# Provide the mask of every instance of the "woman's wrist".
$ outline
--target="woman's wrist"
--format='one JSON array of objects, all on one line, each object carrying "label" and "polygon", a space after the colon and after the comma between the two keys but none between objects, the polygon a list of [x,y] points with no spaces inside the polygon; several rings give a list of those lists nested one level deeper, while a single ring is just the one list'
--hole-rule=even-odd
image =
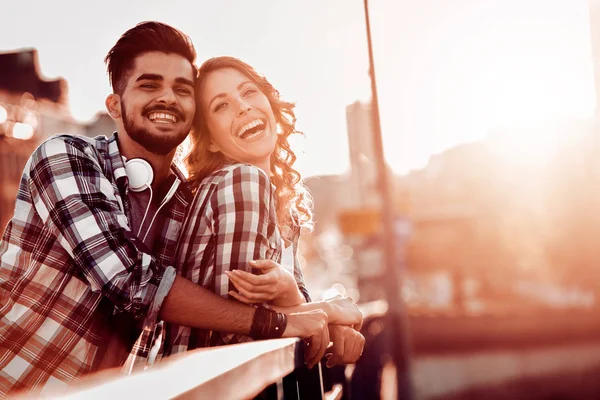
[{"label": "woman's wrist", "polygon": [[338,320],[335,310],[333,306],[330,302],[326,301],[322,301],[321,308],[328,316],[328,323],[335,324],[339,321]]},{"label": "woman's wrist", "polygon": [[338,319],[335,313],[334,309],[330,303],[326,301],[320,301],[316,302],[315,301],[308,303],[306,303],[302,306],[304,310],[309,311],[317,310],[321,310],[327,314],[329,323],[333,323],[335,324]]},{"label": "woman's wrist", "polygon": [[284,273],[285,278],[283,279],[285,287],[281,292],[283,295],[276,298],[271,301],[272,306],[273,305],[285,307],[297,306],[301,304],[307,302],[304,296],[300,290],[292,274],[285,272]]},{"label": "woman's wrist", "polygon": [[299,289],[294,281],[293,286],[288,289],[285,293],[285,295],[279,298],[272,301],[272,304],[275,305],[285,307],[296,306],[306,302],[306,300],[302,293]]}]

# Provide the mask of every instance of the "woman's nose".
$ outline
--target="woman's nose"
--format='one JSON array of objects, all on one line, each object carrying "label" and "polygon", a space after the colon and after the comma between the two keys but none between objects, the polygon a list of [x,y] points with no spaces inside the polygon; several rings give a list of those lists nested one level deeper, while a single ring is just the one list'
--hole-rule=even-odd
[{"label": "woman's nose", "polygon": [[239,105],[238,115],[242,115],[250,111],[251,110],[251,106],[245,102],[240,100]]}]

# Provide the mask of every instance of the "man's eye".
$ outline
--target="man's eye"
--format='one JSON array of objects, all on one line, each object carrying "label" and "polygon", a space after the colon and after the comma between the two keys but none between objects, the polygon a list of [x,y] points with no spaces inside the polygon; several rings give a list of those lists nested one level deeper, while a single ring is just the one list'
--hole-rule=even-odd
[{"label": "man's eye", "polygon": [[154,89],[158,86],[157,85],[150,83],[147,83],[143,84],[139,87],[150,89]]},{"label": "man's eye", "polygon": [[177,89],[177,92],[184,95],[189,95],[191,94],[191,90],[187,88],[181,88]]}]

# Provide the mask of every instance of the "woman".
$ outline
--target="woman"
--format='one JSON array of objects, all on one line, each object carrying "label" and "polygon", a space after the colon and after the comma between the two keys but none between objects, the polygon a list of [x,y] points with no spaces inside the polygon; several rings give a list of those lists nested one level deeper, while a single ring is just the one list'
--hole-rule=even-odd
[{"label": "woman", "polygon": [[[189,218],[183,230],[177,263],[183,276],[223,296],[229,296],[246,303],[266,303],[281,312],[307,311],[319,308],[328,313],[330,323],[351,324],[358,320],[360,313],[350,299],[336,299],[329,302],[311,303],[296,255],[300,229],[312,229],[311,201],[308,192],[301,182],[300,175],[292,166],[296,159],[288,141],[289,136],[296,133],[293,104],[281,100],[276,89],[246,63],[231,57],[218,57],[207,61],[200,68],[196,95],[197,109],[191,149],[186,161],[190,181],[197,187]],[[169,326],[166,334],[165,356],[195,348],[249,341],[249,337],[218,332],[204,331],[178,326]],[[279,265],[268,261],[255,262],[251,260],[273,260]]]}]

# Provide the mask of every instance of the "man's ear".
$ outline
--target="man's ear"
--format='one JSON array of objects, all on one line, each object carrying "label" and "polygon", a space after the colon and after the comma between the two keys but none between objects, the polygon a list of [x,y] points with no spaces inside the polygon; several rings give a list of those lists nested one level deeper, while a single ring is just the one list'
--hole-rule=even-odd
[{"label": "man's ear", "polygon": [[107,110],[109,114],[113,119],[117,119],[121,117],[121,101],[120,96],[114,93],[111,94],[106,97],[105,105]]}]

